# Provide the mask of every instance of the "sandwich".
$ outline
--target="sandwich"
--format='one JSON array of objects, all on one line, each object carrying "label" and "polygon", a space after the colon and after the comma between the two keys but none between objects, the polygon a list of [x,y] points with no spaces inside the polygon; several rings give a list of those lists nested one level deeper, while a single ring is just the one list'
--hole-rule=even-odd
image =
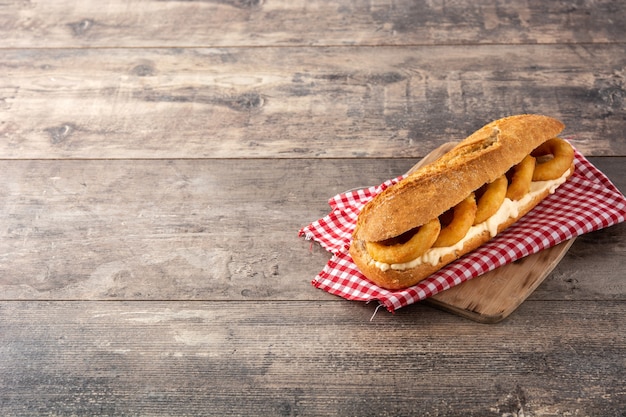
[{"label": "sandwich", "polygon": [[361,272],[380,287],[392,290],[402,289],[414,285],[455,260],[479,247],[516,222],[566,181],[574,173],[574,150],[568,142],[558,137],[564,126],[560,121],[543,115],[516,115],[491,122],[468,137],[435,161],[422,167],[380,193],[364,206],[358,217],[350,248],[350,255]]}]

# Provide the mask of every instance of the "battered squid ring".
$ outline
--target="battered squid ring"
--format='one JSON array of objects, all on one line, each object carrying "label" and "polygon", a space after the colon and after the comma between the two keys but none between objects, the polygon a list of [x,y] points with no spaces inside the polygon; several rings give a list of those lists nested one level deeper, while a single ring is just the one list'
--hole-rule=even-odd
[{"label": "battered squid ring", "polygon": [[413,236],[407,242],[402,242],[401,238],[391,239],[391,242],[387,241],[383,242],[366,242],[366,250],[374,260],[389,264],[396,264],[408,262],[419,257],[429,249],[436,240],[441,229],[440,220],[436,218],[421,226]]},{"label": "battered squid ring", "polygon": [[502,204],[506,196],[508,185],[508,181],[505,175],[503,175],[487,185],[484,192],[477,202],[477,208],[473,226],[482,223],[495,214]]},{"label": "battered squid ring", "polygon": [[453,219],[442,229],[439,217],[398,237],[379,242],[366,242],[366,249],[373,260],[389,264],[399,264],[411,261],[419,257],[432,247],[451,247],[464,238],[471,226],[482,223],[495,214],[502,204],[505,198],[512,200],[520,200],[530,192],[531,181],[544,181],[558,178],[570,168],[574,158],[574,151],[570,144],[558,137],[544,142],[509,171],[510,183],[505,174],[487,185],[477,204],[474,192],[452,209]]},{"label": "battered squid ring", "polygon": [[530,184],[533,179],[533,175],[535,168],[536,161],[534,157],[528,154],[522,161],[513,168],[513,173],[510,184],[506,193],[506,197],[515,201],[522,199],[530,190]]},{"label": "battered squid ring", "polygon": [[[534,181],[544,181],[558,178],[570,168],[574,158],[574,151],[571,145],[563,139],[558,138],[554,138],[545,142],[534,150],[531,155],[540,158],[535,168],[532,179]],[[541,156],[551,155],[554,156],[543,163]]]},{"label": "battered squid ring", "polygon": [[434,243],[432,247],[445,247],[452,246],[462,239],[467,233],[470,228],[473,224],[477,209],[477,206],[474,193],[471,193],[468,197],[455,206],[453,210],[453,218],[451,222],[441,230],[437,239]]}]

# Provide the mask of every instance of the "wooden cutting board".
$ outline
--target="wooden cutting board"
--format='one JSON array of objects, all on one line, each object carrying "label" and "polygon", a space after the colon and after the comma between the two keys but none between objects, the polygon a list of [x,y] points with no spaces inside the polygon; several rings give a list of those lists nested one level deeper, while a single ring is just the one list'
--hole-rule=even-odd
[{"label": "wooden cutting board", "polygon": [[[573,243],[575,239],[571,239],[553,247],[528,256],[432,296],[424,301],[439,308],[481,323],[497,323],[511,314],[543,281],[558,264]],[[446,143],[429,154],[411,169],[409,173],[428,163],[433,161],[454,147],[456,143]]]}]

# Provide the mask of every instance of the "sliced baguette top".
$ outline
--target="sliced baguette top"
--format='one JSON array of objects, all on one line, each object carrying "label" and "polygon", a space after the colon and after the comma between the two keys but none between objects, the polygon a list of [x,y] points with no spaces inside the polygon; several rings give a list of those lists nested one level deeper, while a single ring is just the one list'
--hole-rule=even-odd
[{"label": "sliced baguette top", "polygon": [[565,126],[558,120],[540,115],[518,115],[497,120],[478,130],[436,161],[421,168],[379,194],[363,208],[359,216],[353,238],[357,240],[372,241],[380,241],[398,236],[409,230],[422,225],[458,204],[472,192],[502,175],[542,143],[557,136]]}]

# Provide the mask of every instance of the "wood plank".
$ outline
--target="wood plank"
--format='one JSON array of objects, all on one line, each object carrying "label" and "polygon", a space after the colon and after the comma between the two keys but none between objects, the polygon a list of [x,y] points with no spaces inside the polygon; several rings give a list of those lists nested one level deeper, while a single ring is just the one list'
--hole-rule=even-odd
[{"label": "wood plank", "polygon": [[539,0],[516,2],[462,0],[451,2],[438,2],[403,0],[357,1],[303,0],[291,1],[263,0],[177,1],[109,0],[104,7],[98,0],[84,0],[78,3],[63,1],[30,2],[13,0],[4,3],[0,13],[0,37],[3,47],[148,47],[301,45],[385,45],[507,43],[513,44],[550,43],[592,43],[623,42],[626,24],[626,12],[619,2],[608,0],[585,0],[573,2],[547,2]]},{"label": "wood plank", "polygon": [[462,139],[483,125],[502,116],[519,113],[541,113],[562,119],[567,125],[565,133],[585,155],[626,155],[623,109],[625,56],[623,44],[586,46],[522,45],[512,49],[508,46],[476,46],[468,56],[466,46],[349,48],[129,49],[4,50],[0,58],[0,106],[3,115],[0,124],[0,158],[210,158],[407,157],[421,157],[445,142]]},{"label": "wood plank", "polygon": [[[324,214],[320,208],[312,210],[302,194],[307,182],[301,175],[312,169],[294,161],[285,161],[277,164],[271,161],[2,161],[6,176],[0,192],[3,207],[0,230],[0,279],[3,298],[70,299],[158,299],[217,298],[228,299],[267,298],[301,298],[316,291],[308,284],[328,254],[298,238],[297,232],[310,218]],[[326,201],[327,196],[312,190],[306,193],[317,201]],[[298,177],[291,189],[278,188],[291,177]],[[318,258],[320,263],[303,266],[303,259]]]},{"label": "wood plank", "polygon": [[373,307],[345,302],[224,302],[200,303],[164,302],[0,302],[0,412],[3,416],[58,415],[288,415],[414,415],[469,415],[492,416],[523,415],[588,415],[619,416],[626,403],[624,353],[626,349],[625,304],[621,302],[526,302],[517,313],[498,325],[486,326],[418,305],[390,314],[379,314],[370,322]]},{"label": "wood plank", "polygon": [[[325,300],[333,297],[311,287],[310,282],[326,263],[330,256],[317,245],[297,238],[299,228],[329,213],[328,198],[347,189],[375,184],[405,172],[416,160],[334,160],[293,160],[253,159],[247,160],[4,160],[0,163],[4,181],[0,185],[0,295],[1,299],[100,300],[239,300],[262,299]],[[549,290],[538,298],[571,299],[622,299],[626,296],[622,267],[626,262],[626,225],[620,225],[579,238],[555,273]],[[625,191],[626,185],[623,174],[624,158],[603,158],[593,159]]]}]

